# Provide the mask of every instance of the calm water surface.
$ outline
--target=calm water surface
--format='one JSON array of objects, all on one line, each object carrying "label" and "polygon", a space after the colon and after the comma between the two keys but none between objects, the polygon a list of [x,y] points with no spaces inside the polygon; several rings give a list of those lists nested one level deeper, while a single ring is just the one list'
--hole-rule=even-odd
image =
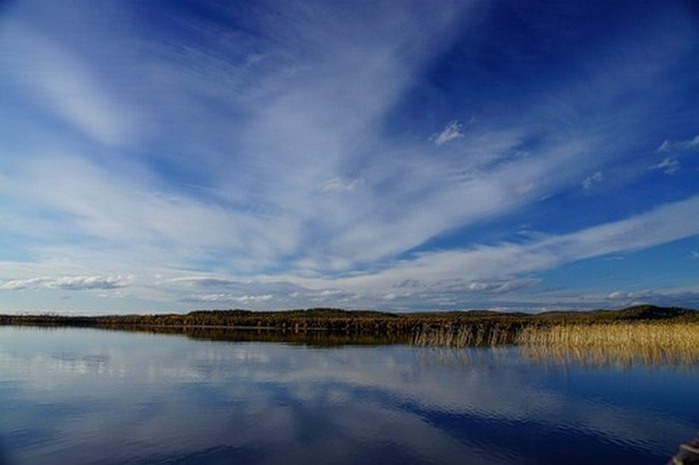
[{"label": "calm water surface", "polygon": [[230,463],[243,464],[611,464],[661,464],[699,430],[699,374],[693,369],[667,367],[593,368],[527,358],[516,348],[440,350],[403,346],[321,348],[273,343],[205,341],[179,336],[64,328],[56,329],[0,327],[0,464]]}]

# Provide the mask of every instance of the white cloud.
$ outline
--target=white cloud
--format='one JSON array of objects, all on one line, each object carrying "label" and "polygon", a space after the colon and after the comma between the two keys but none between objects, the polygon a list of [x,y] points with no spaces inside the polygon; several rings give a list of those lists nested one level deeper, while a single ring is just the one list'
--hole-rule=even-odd
[{"label": "white cloud", "polygon": [[234,298],[235,301],[241,303],[254,303],[265,302],[269,301],[273,299],[273,295],[269,294],[262,295],[247,295],[239,296]]},{"label": "white cloud", "polygon": [[653,169],[662,170],[665,174],[672,175],[677,174],[681,168],[681,164],[676,158],[668,157],[663,160],[663,161],[652,167]]},{"label": "white cloud", "polygon": [[533,286],[539,283],[539,280],[535,279],[511,279],[509,280],[479,281],[471,281],[466,285],[466,289],[470,292],[481,292],[502,294],[511,292]]},{"label": "white cloud", "polygon": [[615,291],[611,293],[607,296],[608,299],[614,301],[639,301],[639,299],[647,299],[652,297],[656,294],[649,290],[643,290],[641,291],[635,291],[631,292],[627,291]]},{"label": "white cloud", "polygon": [[[315,291],[306,292],[304,297],[314,303],[327,302],[331,302],[342,303],[350,301],[357,296],[342,289],[328,288]],[[331,285],[331,281],[326,284]]]},{"label": "white cloud", "polygon": [[[468,123],[468,131],[455,119],[429,138],[437,146],[460,141],[438,157],[426,146],[411,147],[393,138],[386,126],[406,124],[393,112],[414,86],[416,77],[462,33],[468,2],[454,2],[437,9],[427,5],[380,6],[387,14],[363,15],[351,8],[338,13],[329,4],[308,11],[294,3],[280,3],[281,14],[258,18],[264,40],[212,35],[218,54],[199,49],[183,35],[172,42],[156,40],[141,44],[137,33],[127,41],[140,52],[123,66],[100,58],[106,35],[95,34],[95,43],[52,40],[52,32],[24,21],[1,33],[0,74],[18,89],[32,90],[36,104],[100,145],[119,145],[145,130],[148,142],[132,151],[99,152],[68,137],[39,142],[2,160],[0,232],[26,239],[15,247],[26,260],[35,260],[36,270],[13,274],[18,264],[0,263],[1,277],[29,279],[33,276],[57,276],[62,265],[74,266],[76,277],[97,270],[106,275],[139,271],[138,294],[176,301],[184,292],[201,292],[208,299],[230,299],[297,292],[298,299],[372,299],[405,279],[423,279],[434,292],[449,276],[464,276],[452,291],[508,292],[506,283],[519,282],[510,275],[540,270],[606,250],[625,250],[621,236],[608,225],[554,238],[529,238],[525,244],[463,245],[461,250],[422,253],[398,260],[439,236],[500,219],[547,196],[581,185],[587,189],[602,180],[601,168],[614,161],[627,138],[619,123],[600,131],[597,116],[591,126],[576,110],[578,101],[605,111],[617,100],[625,82],[652,83],[665,62],[653,60],[589,64],[582,80],[551,87],[543,101]],[[662,144],[663,151],[699,145],[699,138]],[[147,112],[148,128],[133,120],[133,101]],[[200,32],[221,26],[189,17]],[[624,109],[641,121],[646,113],[633,106]],[[272,283],[285,277],[296,284],[285,287]],[[347,295],[322,295],[325,290],[339,288]],[[574,120],[578,129],[571,131],[559,122]],[[214,271],[194,279],[191,269]],[[673,170],[672,162],[657,169]]]},{"label": "white cloud", "polygon": [[[269,23],[269,34],[292,41],[276,41],[280,48],[256,51],[268,57],[265,70],[254,76],[264,90],[244,92],[237,83],[228,90],[228,66],[184,48],[182,62],[207,77],[207,88],[216,87],[217,98],[246,112],[246,118],[224,132],[233,135],[210,144],[193,122],[179,119],[188,113],[161,104],[178,95],[199,95],[205,85],[182,78],[193,72],[167,68],[172,81],[157,86],[145,79],[151,90],[145,97],[149,107],[160,109],[178,125],[167,137],[197,136],[196,165],[205,165],[206,152],[217,153],[216,143],[226,147],[226,156],[217,156],[216,170],[204,170],[202,181],[215,202],[202,203],[175,181],[171,186],[141,166],[124,166],[119,177],[89,160],[90,154],[37,158],[34,164],[26,165],[7,194],[23,201],[30,211],[48,209],[59,213],[55,221],[41,217],[46,226],[35,231],[57,231],[104,241],[123,250],[150,245],[153,259],[160,248],[162,261],[186,269],[194,259],[247,273],[258,273],[287,259],[305,266],[309,273],[323,274],[337,270],[348,271],[405,252],[446,231],[508,212],[578,178],[587,165],[579,155],[589,152],[595,138],[571,139],[538,148],[537,157],[512,159],[522,140],[537,137],[538,127],[522,124],[516,128],[484,125],[465,134],[459,121],[451,121],[434,139],[435,144],[461,138],[470,156],[435,160],[429,154],[406,149],[381,138],[375,129],[431,55],[449,45],[449,37],[457,31],[459,13],[448,8],[438,14],[421,15],[409,9],[392,12],[397,22],[383,23],[368,38],[354,33],[353,27],[375,29],[353,15],[330,27],[337,18],[301,15],[299,22]],[[220,121],[202,114],[201,127],[218,128]],[[318,189],[328,192],[353,192],[353,196],[317,196]],[[354,177],[339,177],[351,166]],[[158,63],[177,68],[177,63]],[[318,36],[306,37],[312,29]],[[282,65],[273,63],[283,56]]]},{"label": "white cloud", "polygon": [[535,187],[536,189],[536,184],[532,182],[522,184],[515,187],[515,192],[520,195],[524,195],[529,194],[534,191]]},{"label": "white cloud", "polygon": [[235,298],[235,301],[245,304],[246,303],[252,303],[267,302],[273,299],[275,297],[271,294],[265,294],[263,295],[243,295]]},{"label": "white cloud", "polygon": [[363,181],[359,179],[343,179],[338,177],[334,177],[322,183],[321,188],[321,192],[350,192],[354,190],[359,185],[363,183]]},{"label": "white cloud", "polygon": [[684,200],[659,206],[645,213],[622,220],[593,227],[574,233],[543,241],[538,247],[559,251],[561,258],[569,261],[616,253],[626,252],[650,247],[699,234],[699,226],[690,222],[676,221],[677,218],[691,217],[699,213],[699,195]]},{"label": "white cloud", "polygon": [[5,20],[3,24],[3,32],[0,36],[0,56],[0,65],[4,70],[3,75],[9,76],[10,81],[18,88],[26,88],[25,94],[30,95],[37,103],[75,127],[88,137],[103,144],[114,145],[130,141],[139,131],[138,113],[104,89],[85,63],[76,55],[59,44],[42,36],[40,32],[30,26],[14,20]]},{"label": "white cloud", "polygon": [[670,150],[672,146],[672,145],[668,140],[664,140],[662,144],[655,150],[658,152],[666,152]]},{"label": "white cloud", "polygon": [[[412,258],[391,262],[381,271],[340,278],[301,278],[293,275],[259,276],[254,281],[241,281],[221,275],[177,276],[159,279],[162,284],[141,277],[138,282],[117,275],[100,277],[76,276],[65,278],[26,278],[3,282],[0,288],[5,290],[30,289],[105,289],[127,286],[133,295],[145,295],[160,288],[165,299],[187,303],[223,303],[264,308],[265,304],[277,301],[283,306],[313,306],[320,302],[348,305],[353,308],[376,308],[380,301],[396,303],[394,310],[410,303],[410,308],[451,307],[471,301],[473,296],[482,296],[480,307],[490,302],[503,302],[508,293],[521,302],[537,300],[533,295],[518,292],[539,284],[539,280],[522,276],[574,261],[613,253],[618,254],[650,247],[699,233],[699,226],[670,220],[679,217],[693,217],[699,213],[699,196],[684,201],[668,204],[638,216],[560,236],[537,236],[526,243],[508,243],[458,250],[420,253]],[[671,301],[671,296],[648,296],[638,292],[632,295],[610,294],[607,299],[620,301],[625,297],[629,302],[651,297]],[[186,294],[193,289],[212,289],[213,292]],[[33,273],[43,268],[38,263],[24,272]],[[600,296],[599,304],[603,305],[605,299]],[[580,304],[573,299],[571,306]],[[0,268],[5,276],[9,272]]]},{"label": "white cloud", "polygon": [[629,293],[624,291],[615,291],[611,293],[606,297],[610,300],[625,300],[629,298]]},{"label": "white cloud", "polygon": [[116,289],[129,286],[134,278],[127,276],[68,276],[57,278],[50,278],[46,277],[23,279],[7,281],[0,285],[0,290],[48,289],[73,290],[77,291],[88,290],[107,290]]},{"label": "white cloud", "polygon": [[269,294],[259,295],[238,295],[227,293],[220,293],[216,294],[207,294],[190,296],[182,300],[188,302],[217,303],[234,302],[240,304],[253,304],[267,302],[273,299],[273,295]]},{"label": "white cloud", "polygon": [[[463,290],[478,291],[497,290],[499,285],[502,292],[535,284],[535,280],[516,280],[518,275],[551,269],[559,265],[585,259],[640,250],[699,234],[699,224],[692,222],[677,222],[676,218],[693,217],[699,215],[699,195],[679,202],[667,204],[643,214],[618,221],[588,228],[566,235],[542,237],[530,242],[521,244],[508,243],[458,250],[417,253],[413,258],[396,261],[384,270],[373,273],[333,280],[336,287],[362,294],[377,292],[415,279],[432,286],[439,283],[454,283],[454,277],[458,275]],[[306,287],[327,287],[326,280],[293,280]]]},{"label": "white cloud", "polygon": [[585,189],[591,189],[594,185],[599,183],[603,181],[603,176],[601,172],[600,171],[596,171],[582,181],[582,187]]},{"label": "white cloud", "polygon": [[85,159],[72,156],[38,158],[22,163],[9,185],[0,186],[0,190],[13,197],[20,203],[52,211],[52,216],[40,220],[47,223],[45,228],[30,232],[41,239],[54,241],[58,238],[79,237],[84,241],[84,250],[94,254],[89,245],[101,248],[105,242],[113,247],[129,250],[136,248],[161,249],[162,259],[172,263],[189,261],[196,256],[203,260],[208,254],[239,253],[241,268],[245,258],[253,256],[262,267],[268,259],[295,247],[296,238],[294,224],[287,227],[277,219],[245,214],[219,205],[203,203],[189,197],[167,196],[148,190],[149,179],[137,170],[123,172],[124,177],[114,177],[108,172]]},{"label": "white cloud", "polygon": [[664,306],[695,307],[699,302],[699,293],[696,289],[692,290],[672,289],[661,291],[656,291],[648,289],[634,291],[616,291],[609,294],[599,303],[604,306],[605,302],[610,302],[616,306],[645,305],[647,304],[652,305]]},{"label": "white cloud", "polygon": [[691,150],[699,147],[699,135],[697,135],[691,139],[672,142],[668,140],[664,140],[662,144],[658,147],[657,152],[664,152],[675,151],[679,152],[687,150]]},{"label": "white cloud", "polygon": [[221,278],[205,276],[192,276],[188,277],[169,278],[168,282],[176,286],[181,287],[181,286],[186,287],[204,288],[209,287],[228,287],[242,284],[240,282],[225,278]]},{"label": "white cloud", "polygon": [[433,134],[429,139],[439,146],[460,138],[464,137],[463,126],[462,124],[455,120],[449,122],[441,132]]}]

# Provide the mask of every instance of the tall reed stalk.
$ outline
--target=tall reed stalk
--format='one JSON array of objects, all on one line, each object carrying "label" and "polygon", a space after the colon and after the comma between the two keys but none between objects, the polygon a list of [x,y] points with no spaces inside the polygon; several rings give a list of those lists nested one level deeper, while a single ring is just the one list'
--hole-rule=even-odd
[{"label": "tall reed stalk", "polygon": [[543,327],[527,327],[520,332],[516,341],[525,348],[525,354],[535,359],[552,359],[572,361],[579,364],[596,366],[605,365],[630,366],[635,364],[650,365],[699,365],[699,323],[649,322],[632,322],[626,323],[592,324],[560,324]]},{"label": "tall reed stalk", "polygon": [[422,328],[414,334],[413,340],[413,344],[421,346],[468,347],[477,347],[501,345],[514,343],[518,332],[517,327],[512,325],[500,324],[476,323],[472,324],[450,325],[434,327],[427,326]]},{"label": "tall reed stalk", "polygon": [[635,321],[608,323],[587,323],[519,324],[479,323],[437,326],[424,326],[414,333],[412,343],[419,346],[448,347],[454,348],[494,346],[509,344],[519,345],[524,355],[531,359],[543,362],[565,363],[570,362],[585,366],[610,366],[629,367],[634,365],[657,366],[669,365],[699,367],[699,322],[690,322]]}]

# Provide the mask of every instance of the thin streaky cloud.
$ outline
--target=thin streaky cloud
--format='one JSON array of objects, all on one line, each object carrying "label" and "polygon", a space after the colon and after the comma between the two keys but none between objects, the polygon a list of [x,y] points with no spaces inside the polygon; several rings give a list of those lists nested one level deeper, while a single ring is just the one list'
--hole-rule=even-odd
[{"label": "thin streaky cloud", "polygon": [[680,151],[691,150],[699,148],[699,135],[697,135],[691,139],[672,142],[666,139],[656,150],[658,152]]},{"label": "thin streaky cloud", "polygon": [[596,171],[582,181],[582,187],[585,189],[590,189],[595,185],[602,182],[603,180],[603,176],[601,172],[600,171]]},{"label": "thin streaky cloud", "polygon": [[338,177],[334,177],[322,183],[321,187],[321,191],[326,192],[350,192],[355,190],[359,186],[364,182],[360,179],[343,179]]},{"label": "thin streaky cloud", "polygon": [[[672,221],[673,218],[696,214],[699,210],[699,196],[683,201],[662,206],[650,212],[623,220],[590,228],[566,235],[546,237],[529,243],[521,244],[507,243],[461,250],[422,253],[411,259],[402,260],[384,271],[375,274],[332,281],[337,284],[342,283],[349,289],[359,292],[363,289],[373,289],[384,288],[422,276],[430,276],[429,282],[438,282],[451,279],[455,276],[475,282],[481,279],[511,276],[545,270],[576,261],[613,254],[634,252],[699,234],[699,225]],[[314,286],[323,286],[323,281],[302,281],[298,282]]]},{"label": "thin streaky cloud", "polygon": [[64,276],[66,277],[52,278],[45,277],[20,280],[14,280],[0,283],[0,290],[7,290],[12,291],[28,289],[50,289],[71,290],[75,291],[100,289],[105,290],[116,289],[129,286],[133,279],[132,277],[122,276]]},{"label": "thin streaky cloud", "polygon": [[441,132],[433,134],[430,138],[436,145],[440,146],[460,138],[464,137],[463,127],[464,126],[455,120],[448,123]]},{"label": "thin streaky cloud", "polygon": [[29,25],[19,24],[9,21],[4,26],[3,36],[12,38],[12,49],[5,49],[5,75],[9,75],[11,81],[17,82],[36,104],[43,106],[59,118],[67,122],[84,136],[100,143],[110,145],[116,145],[132,139],[138,131],[138,116],[134,109],[122,103],[121,99],[99,84],[98,78],[91,73],[89,67],[74,54],[45,37]]},{"label": "thin streaky cloud", "polygon": [[[0,310],[66,305],[60,299],[68,289],[76,311],[184,311],[202,306],[264,309],[321,305],[393,309],[589,307],[639,298],[607,299],[613,293],[650,289],[649,299],[694,303],[693,272],[685,250],[697,250],[697,122],[699,29],[683,3],[643,2],[619,20],[600,4],[546,6],[531,1],[516,7],[505,1],[386,4],[262,1],[247,9],[217,5],[213,17],[206,2],[186,7],[169,2],[83,3],[50,4],[29,0],[8,6],[0,20],[0,231],[0,285],[6,285]],[[604,257],[623,255],[640,287],[616,277],[604,285],[588,280],[615,265]],[[109,290],[109,282],[58,282],[66,277],[131,277],[127,285]],[[674,262],[663,280],[654,275],[653,256]]]},{"label": "thin streaky cloud", "polygon": [[656,165],[651,168],[663,171],[665,174],[672,175],[677,174],[681,168],[681,164],[676,158],[668,157]]}]

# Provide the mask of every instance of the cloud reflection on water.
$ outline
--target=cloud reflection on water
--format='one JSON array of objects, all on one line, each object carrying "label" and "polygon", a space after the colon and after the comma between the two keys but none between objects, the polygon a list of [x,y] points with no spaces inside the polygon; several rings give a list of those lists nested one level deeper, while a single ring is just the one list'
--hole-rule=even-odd
[{"label": "cloud reflection on water", "polygon": [[[531,445],[504,440],[509,433],[537,445],[546,435],[572,437],[576,443],[605,443],[610,447],[656,459],[674,451],[677,440],[690,436],[696,426],[684,416],[584,394],[589,373],[568,368],[557,370],[523,361],[517,352],[508,349],[459,351],[463,363],[451,363],[436,351],[404,346],[326,348],[322,349],[266,343],[227,343],[191,340],[179,337],[83,330],[40,331],[32,329],[0,328],[0,402],[7,406],[0,424],[10,455],[19,463],[188,463],[228,463],[232,460],[248,463],[466,463],[475,464],[550,463],[532,455]],[[670,372],[666,390],[682,380],[698,385],[686,373]],[[607,376],[614,382],[623,384],[625,373]]]}]

